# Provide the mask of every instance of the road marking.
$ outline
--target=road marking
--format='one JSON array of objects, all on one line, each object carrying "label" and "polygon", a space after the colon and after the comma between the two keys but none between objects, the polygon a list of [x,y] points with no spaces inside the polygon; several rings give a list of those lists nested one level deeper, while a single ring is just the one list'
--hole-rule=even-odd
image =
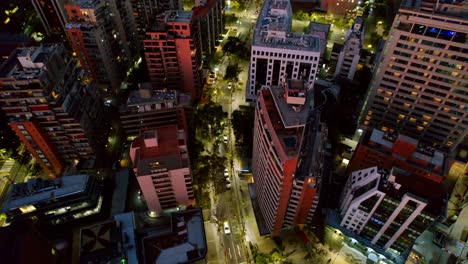
[{"label": "road marking", "polygon": [[237,249],[238,249],[239,256],[241,256],[240,247],[241,246],[237,245]]},{"label": "road marking", "polygon": [[230,259],[232,259],[230,248],[228,248],[228,254]]}]

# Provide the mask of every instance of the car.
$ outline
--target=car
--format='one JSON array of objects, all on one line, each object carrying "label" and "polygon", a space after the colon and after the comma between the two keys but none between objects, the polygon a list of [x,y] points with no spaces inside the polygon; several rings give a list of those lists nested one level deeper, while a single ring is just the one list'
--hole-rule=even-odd
[{"label": "car", "polygon": [[225,221],[224,224],[224,232],[225,234],[229,234],[231,233],[228,221]]},{"label": "car", "polygon": [[232,82],[229,82],[228,85],[228,89],[231,89],[232,87]]},{"label": "car", "polygon": [[226,184],[226,188],[229,189],[231,189],[231,183],[230,182]]},{"label": "car", "polygon": [[228,141],[228,137],[227,136],[223,136],[223,140],[225,144],[226,143],[227,145]]},{"label": "car", "polygon": [[230,185],[230,181],[229,177],[226,177],[225,179],[228,185],[229,183]]}]

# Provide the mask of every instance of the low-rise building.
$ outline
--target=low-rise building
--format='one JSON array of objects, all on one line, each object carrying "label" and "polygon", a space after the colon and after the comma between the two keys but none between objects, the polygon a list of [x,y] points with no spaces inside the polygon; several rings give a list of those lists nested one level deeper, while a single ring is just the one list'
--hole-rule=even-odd
[{"label": "low-rise building", "polygon": [[44,224],[53,225],[61,224],[70,221],[98,213],[100,212],[103,199],[101,192],[101,184],[95,180],[93,176],[83,174],[79,175],[68,176],[57,179],[49,180],[43,180],[39,178],[30,179],[27,183],[14,184],[3,207],[2,212],[6,214],[7,218],[6,224],[19,220],[29,218]]}]

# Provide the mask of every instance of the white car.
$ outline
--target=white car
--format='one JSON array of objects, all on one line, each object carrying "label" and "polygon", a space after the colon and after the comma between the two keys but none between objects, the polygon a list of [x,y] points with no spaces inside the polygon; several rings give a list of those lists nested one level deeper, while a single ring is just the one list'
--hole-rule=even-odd
[{"label": "white car", "polygon": [[229,189],[231,189],[231,183],[230,182],[226,184],[226,188]]},{"label": "white car", "polygon": [[223,139],[224,143],[228,143],[228,137],[227,136],[223,136]]},{"label": "white car", "polygon": [[229,224],[226,220],[224,223],[224,232],[225,234],[229,234],[231,233],[230,229]]},{"label": "white car", "polygon": [[232,82],[229,82],[228,85],[228,87],[226,88],[231,89],[232,87]]}]

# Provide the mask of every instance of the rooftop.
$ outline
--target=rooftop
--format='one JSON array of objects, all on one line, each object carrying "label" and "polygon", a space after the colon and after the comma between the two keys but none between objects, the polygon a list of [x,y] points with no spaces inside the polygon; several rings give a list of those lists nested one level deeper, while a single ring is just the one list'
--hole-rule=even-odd
[{"label": "rooftop", "polygon": [[442,184],[431,181],[423,178],[417,177],[408,172],[394,166],[390,172],[384,172],[384,179],[379,187],[379,189],[386,193],[386,195],[398,200],[400,200],[405,194],[409,193],[425,200],[427,204],[424,210],[430,213],[434,216],[437,216],[444,212],[445,207],[444,202],[445,195]]},{"label": "rooftop", "polygon": [[158,235],[151,235],[143,238],[143,252],[145,263],[190,263],[204,258],[207,252],[207,247],[204,227],[204,223],[201,209],[191,209],[178,212],[173,212],[171,215],[171,232]]},{"label": "rooftop", "polygon": [[[180,145],[185,145],[185,138],[181,138],[179,138],[182,134],[186,137],[184,133],[179,134],[179,130],[177,125],[170,125],[149,130],[141,131],[140,136],[133,141],[131,148],[135,151],[135,158],[134,165],[137,167],[138,175],[146,175],[167,170],[171,170],[188,167],[188,161],[181,156],[180,149]],[[149,132],[149,131],[155,131],[152,137]]]},{"label": "rooftop", "polygon": [[297,33],[291,32],[292,18],[292,12],[290,2],[287,0],[266,0],[264,2],[255,27],[252,46],[262,46],[274,48],[299,50],[320,52],[320,41],[318,37],[309,34]]},{"label": "rooftop", "polygon": [[302,140],[303,134],[310,111],[313,107],[313,89],[306,90],[305,86],[296,84],[302,81],[293,80],[295,81],[288,81],[288,85],[292,85],[299,88],[303,89],[305,102],[303,105],[288,104],[286,101],[285,92],[285,86],[274,86],[261,90],[265,109],[266,108],[269,119],[286,155],[291,156],[298,154]]},{"label": "rooftop", "polygon": [[154,31],[166,31],[167,29],[167,24],[174,23],[190,23],[192,19],[192,15],[193,15],[192,11],[173,10],[169,10],[158,15],[157,18],[154,23],[153,23],[149,32]]},{"label": "rooftop", "polygon": [[65,50],[62,44],[44,44],[40,46],[36,46],[24,48],[17,48],[10,56],[0,67],[0,78],[13,78],[17,80],[26,80],[37,79],[46,68],[45,66],[53,55],[63,53]]},{"label": "rooftop", "polygon": [[448,17],[457,17],[462,18],[466,20],[468,16],[468,0],[442,0],[438,1],[432,0],[404,0],[401,4],[401,9],[411,10],[419,12],[429,13],[436,14]]},{"label": "rooftop", "polygon": [[[372,149],[385,152],[406,160],[417,159],[428,163],[436,167],[441,168],[436,173],[441,173],[444,171],[445,159],[445,154],[429,146],[426,146],[414,139],[404,135],[395,133],[391,134],[385,132],[377,129],[374,129],[370,131],[366,131],[362,141],[362,145],[368,146],[372,145]],[[401,143],[412,146],[413,145],[414,151],[410,151],[407,147],[404,151],[409,153],[407,154],[399,152],[396,146]],[[432,171],[434,170],[427,166],[422,166],[427,170]],[[373,145],[372,142],[379,144],[378,146]],[[384,148],[379,148],[380,145]],[[411,163],[417,165],[417,164]]]},{"label": "rooftop", "polygon": [[84,9],[94,8],[101,4],[101,0],[68,0],[68,3],[65,4],[73,5],[77,5]]},{"label": "rooftop", "polygon": [[83,174],[84,175],[78,175],[68,176],[52,180],[43,180],[39,178],[30,179],[28,182],[24,183],[14,184],[13,189],[9,194],[7,201],[2,211],[8,211],[30,205],[34,205],[36,203],[48,201],[86,191],[86,189],[91,176]]}]

